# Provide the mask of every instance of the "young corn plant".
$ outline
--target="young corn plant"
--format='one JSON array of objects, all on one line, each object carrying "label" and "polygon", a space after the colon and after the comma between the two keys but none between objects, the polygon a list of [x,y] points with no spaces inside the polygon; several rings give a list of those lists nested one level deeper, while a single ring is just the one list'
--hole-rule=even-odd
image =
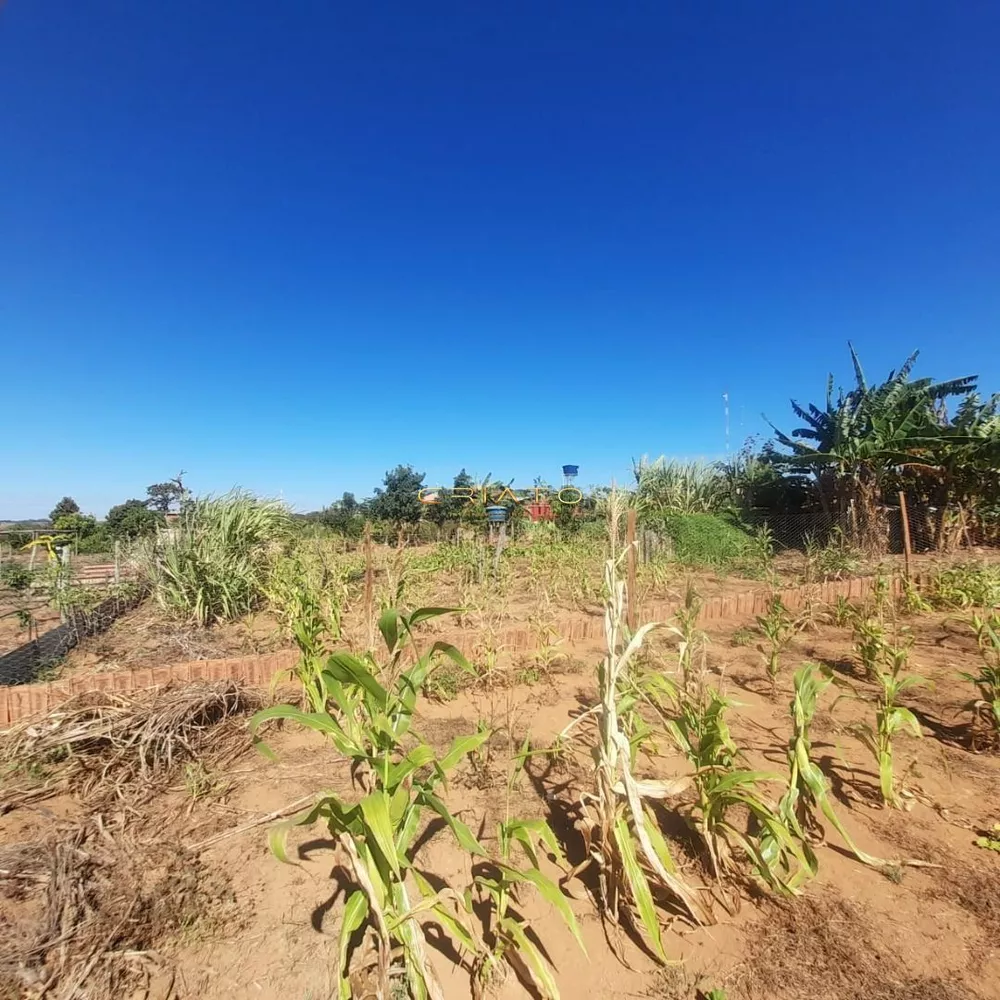
[{"label": "young corn plant", "polygon": [[678,660],[682,692],[693,693],[700,685],[700,677],[704,670],[705,650],[707,639],[706,633],[697,627],[702,605],[701,597],[690,583],[685,592],[684,605],[677,610],[674,617],[677,625],[670,630],[679,637]]},{"label": "young corn plant", "polygon": [[898,609],[902,615],[915,615],[925,613],[933,610],[932,605],[923,596],[917,587],[911,580],[904,578],[902,585],[902,592],[898,600]]},{"label": "young corn plant", "polygon": [[894,604],[890,580],[880,571],[876,576],[871,589],[870,600],[873,613],[878,620],[884,622],[887,617],[891,617],[894,610]]},{"label": "young corn plant", "polygon": [[587,822],[583,830],[588,857],[572,874],[592,866],[597,870],[601,916],[616,923],[626,919],[634,924],[634,913],[653,951],[661,961],[667,961],[652,892],[651,883],[670,895],[692,921],[699,925],[714,922],[696,894],[681,879],[652,810],[645,800],[668,798],[683,789],[687,782],[639,781],[631,770],[636,749],[622,717],[620,688],[627,683],[629,667],[655,623],[641,625],[626,643],[625,583],[619,577],[620,564],[627,551],[607,561],[605,572],[605,635],[607,652],[597,672],[600,702],[596,709],[598,720],[598,741],[593,751],[596,767],[595,791],[580,797]]},{"label": "young corn plant", "polygon": [[894,773],[893,746],[894,737],[901,731],[908,731],[917,739],[922,735],[919,723],[912,711],[898,703],[899,696],[908,689],[927,684],[926,678],[904,674],[912,640],[905,639],[897,643],[884,645],[883,658],[889,669],[876,668],[876,678],[879,688],[875,699],[876,715],[874,728],[867,721],[855,727],[856,734],[871,752],[878,763],[882,798],[885,804],[894,808],[901,808],[901,802]]},{"label": "young corn plant", "polygon": [[856,616],[856,610],[852,604],[842,595],[838,595],[835,602],[830,611],[830,618],[833,624],[839,627],[845,627],[853,622]]},{"label": "young corn plant", "polygon": [[[667,725],[678,747],[693,767],[696,796],[692,821],[705,846],[713,875],[719,879],[738,872],[733,848],[742,850],[761,879],[774,890],[784,894],[795,894],[802,882],[812,874],[815,866],[797,830],[765,800],[760,789],[764,782],[781,781],[778,774],[753,770],[745,766],[742,755],[731,737],[725,714],[731,703],[714,688],[703,689],[698,698],[683,698],[679,716]],[[740,829],[734,816],[749,813],[751,830]]]},{"label": "young corn plant", "polygon": [[779,597],[775,596],[770,603],[767,614],[756,617],[757,626],[768,643],[758,646],[759,651],[766,656],[767,671],[771,684],[772,694],[776,695],[781,653],[790,642],[796,631],[796,624]]},{"label": "young corn plant", "polygon": [[967,706],[973,713],[977,725],[984,724],[994,745],[1000,742],[1000,614],[995,612],[986,617],[973,614],[971,623],[983,661],[977,674],[962,672],[960,676],[977,687],[979,697]]},{"label": "young corn plant", "polygon": [[857,615],[854,621],[853,633],[854,637],[854,648],[861,660],[867,678],[873,680],[877,678],[885,652],[886,644],[886,634],[885,629],[881,621],[874,617]]},{"label": "young corn plant", "polygon": [[[290,622],[290,629],[300,653],[300,659],[291,672],[299,681],[305,702],[315,714],[322,712],[326,709],[327,689],[323,674],[329,653],[325,640],[330,634],[328,619],[323,614],[315,594],[310,588],[301,589],[290,601],[289,607],[295,607],[295,613]],[[282,674],[278,673],[272,684],[272,697]]]},{"label": "young corn plant", "polygon": [[[525,922],[512,910],[523,887],[533,887],[555,909],[585,954],[586,950],[575,917],[559,887],[540,870],[539,847],[566,868],[566,860],[553,832],[544,818],[525,820],[510,817],[509,812],[505,819],[497,824],[498,857],[480,864],[474,875],[474,883],[465,891],[464,902],[471,924],[475,915],[473,892],[489,903],[489,922],[485,933],[492,943],[482,945],[476,975],[480,990],[484,991],[497,980],[506,963],[528,978],[541,996],[559,1000],[560,996],[551,968],[543,953],[526,933]],[[526,740],[508,782],[508,798],[530,751]],[[423,890],[428,897],[432,892],[428,885]],[[523,857],[519,865],[516,848]]]},{"label": "young corn plant", "polygon": [[335,793],[323,794],[312,807],[273,829],[269,838],[273,854],[287,862],[286,839],[290,829],[323,820],[342,851],[356,887],[346,899],[340,942],[337,995],[343,1000],[351,998],[352,937],[364,927],[374,941],[374,967],[379,997],[390,997],[391,977],[403,975],[410,997],[437,1000],[442,995],[428,962],[426,944],[419,918],[433,912],[464,947],[476,952],[477,940],[465,923],[460,895],[448,887],[412,902],[405,878],[412,868],[412,844],[425,810],[438,815],[465,851],[484,858],[486,853],[468,827],[451,813],[437,792],[451,770],[488,738],[485,731],[457,738],[442,756],[412,732],[411,724],[418,695],[442,654],[468,670],[472,670],[457,649],[440,641],[420,656],[414,648],[412,665],[403,670],[404,655],[414,644],[413,628],[418,623],[445,613],[447,609],[425,608],[404,616],[392,608],[382,614],[378,625],[387,651],[382,664],[371,654],[360,657],[344,651],[330,655],[315,680],[323,709],[307,712],[291,705],[276,705],[255,714],[250,727],[263,752],[269,753],[255,734],[264,723],[282,718],[323,734],[351,763],[351,773],[363,796],[354,803]]},{"label": "young corn plant", "polygon": [[[852,852],[862,863],[882,869],[887,863],[860,850],[841,823],[834,810],[829,794],[829,782],[820,768],[812,759],[809,731],[820,697],[833,681],[832,677],[824,676],[813,664],[805,663],[793,676],[794,696],[790,706],[792,732],[788,747],[789,778],[787,791],[779,803],[778,811],[788,828],[803,843],[803,852],[809,863],[811,873],[816,874],[818,863],[809,840],[821,843],[825,836],[816,813],[821,814],[836,830]],[[775,849],[768,846],[766,853],[770,856]]]}]

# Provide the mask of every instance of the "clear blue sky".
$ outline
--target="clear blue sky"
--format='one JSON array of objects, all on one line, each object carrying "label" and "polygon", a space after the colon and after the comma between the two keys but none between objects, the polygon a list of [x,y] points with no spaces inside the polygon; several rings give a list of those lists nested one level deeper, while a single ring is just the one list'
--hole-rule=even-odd
[{"label": "clear blue sky", "polygon": [[766,428],[759,413],[791,426],[788,397],[819,398],[829,369],[847,381],[849,337],[875,375],[922,348],[919,372],[941,378],[979,372],[984,390],[1000,390],[1000,59],[1000,6],[994,2],[604,2],[402,3],[8,0],[0,9],[0,343],[4,360],[0,518],[42,515],[66,492],[95,514],[184,468],[196,492],[242,485],[313,509],[347,490],[368,495],[389,466],[408,461],[439,482],[462,468],[529,483],[575,461],[585,484],[627,478],[631,455],[720,455],[725,448],[722,393],[732,400],[732,442]]}]

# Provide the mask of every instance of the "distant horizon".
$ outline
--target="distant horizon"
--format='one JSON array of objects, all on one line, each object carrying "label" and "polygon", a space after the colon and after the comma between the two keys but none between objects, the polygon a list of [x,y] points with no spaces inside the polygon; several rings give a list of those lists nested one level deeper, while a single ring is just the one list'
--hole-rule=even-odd
[{"label": "distant horizon", "polygon": [[[47,520],[49,511],[66,495],[78,503],[82,513],[92,515],[101,521],[111,507],[131,499],[145,500],[147,483],[127,497],[121,497],[100,511],[85,502],[86,493],[69,491],[54,496],[44,512],[19,516],[8,516],[4,510],[0,510],[0,524],[13,521]],[[354,494],[359,502],[372,497],[376,488],[382,487],[383,480],[381,476],[377,483],[365,489],[345,489],[314,506],[294,504],[279,491],[250,491],[261,497],[284,500],[295,514],[306,514],[321,510],[340,500],[345,492]],[[490,481],[507,483],[512,477],[488,473],[478,475],[467,467],[459,466],[442,482],[432,482],[430,476],[424,475],[425,487],[451,488],[454,478],[464,468],[478,483],[488,474]],[[630,485],[634,480],[629,463],[627,477],[611,478],[604,482],[582,480],[579,475],[576,482],[585,493],[614,484]],[[514,477],[512,488],[516,490],[531,490],[535,478],[543,478],[557,488],[562,484],[562,469],[561,464],[551,477],[538,473],[523,481]],[[637,456],[637,460],[644,457],[654,460],[664,457],[686,462],[701,462],[712,463],[724,460],[724,455],[712,457],[698,456]],[[216,495],[239,489],[247,489],[239,483],[227,488],[203,491],[192,488],[193,496]],[[185,483],[192,482],[186,474]],[[416,472],[423,471],[414,465]],[[406,465],[412,463],[396,463]]]}]

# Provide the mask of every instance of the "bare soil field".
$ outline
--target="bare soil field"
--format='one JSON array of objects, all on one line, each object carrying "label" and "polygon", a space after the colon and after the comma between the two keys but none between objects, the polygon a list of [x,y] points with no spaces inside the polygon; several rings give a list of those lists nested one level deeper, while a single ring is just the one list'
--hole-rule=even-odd
[{"label": "bare soil field", "polygon": [[[903,810],[882,807],[876,762],[851,729],[872,710],[843,688],[827,690],[812,728],[813,756],[828,777],[836,813],[861,851],[896,863],[881,871],[861,863],[829,824],[816,848],[820,873],[794,898],[777,896],[748,874],[719,882],[711,876],[701,844],[686,820],[693,802],[684,794],[657,815],[687,884],[700,887],[717,923],[702,928],[671,918],[664,940],[671,966],[656,963],[639,935],[601,923],[587,881],[570,878],[563,884],[589,953],[583,957],[562,920],[535,893],[524,892],[517,905],[549,958],[563,997],[599,996],[693,998],[721,988],[730,1000],[985,1000],[1000,997],[1000,855],[974,844],[1000,817],[1000,756],[972,750],[969,704],[974,689],[957,672],[977,669],[978,651],[964,613],[931,612],[903,619],[913,638],[908,669],[933,683],[908,690],[902,700],[918,718],[923,738],[896,737],[894,766],[904,788]],[[287,866],[269,854],[266,833],[279,817],[325,788],[353,794],[346,760],[317,734],[272,725],[265,736],[278,758],[270,762],[251,749],[243,714],[206,728],[170,767],[109,782],[60,778],[64,764],[7,775],[0,794],[0,997],[286,998],[334,998],[345,873],[342,857],[322,825],[291,830]],[[483,721],[494,733],[479,753],[452,774],[447,805],[493,850],[497,820],[508,814],[546,817],[574,865],[586,857],[579,827],[581,795],[594,784],[589,749],[596,737],[588,720],[578,723],[559,753],[533,755],[509,792],[511,760],[527,735],[534,749],[553,747],[559,734],[597,698],[594,671],[598,646],[565,644],[562,653],[530,675],[514,673],[424,702],[414,726],[438,750]],[[705,657],[708,676],[735,702],[729,713],[732,735],[753,767],[786,774],[792,673],[804,660],[826,666],[863,696],[874,692],[853,650],[850,630],[817,613],[782,652],[776,694],[765,672],[759,637],[737,621],[711,629]],[[432,822],[420,833],[415,865],[454,886],[468,883],[471,860]],[[447,1000],[471,997],[470,974],[445,933],[428,928],[431,958]],[[641,779],[685,774],[688,766],[666,741],[656,740],[636,763]],[[664,634],[649,646],[646,668],[673,670],[677,642]],[[498,999],[533,995],[513,972],[489,988]],[[63,900],[70,857],[87,869],[75,877],[76,904]],[[101,765],[105,751],[95,751],[86,773]],[[561,878],[555,863],[542,859],[547,874]],[[36,861],[25,868],[23,844]]]}]

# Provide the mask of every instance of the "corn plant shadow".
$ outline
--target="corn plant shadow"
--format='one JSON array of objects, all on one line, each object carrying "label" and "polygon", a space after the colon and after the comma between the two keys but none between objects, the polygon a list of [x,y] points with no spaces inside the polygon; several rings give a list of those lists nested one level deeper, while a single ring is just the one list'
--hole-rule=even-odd
[{"label": "corn plant shadow", "polygon": [[954,725],[949,725],[942,720],[929,715],[918,707],[908,706],[923,728],[930,730],[932,737],[940,742],[964,751],[972,752],[971,728],[967,721]]},{"label": "corn plant shadow", "polygon": [[325,918],[334,908],[342,897],[346,899],[350,892],[358,886],[353,884],[351,874],[340,865],[335,865],[330,873],[330,879],[336,881],[336,887],[334,891],[326,900],[314,907],[310,915],[310,923],[315,932],[325,935],[324,926]]},{"label": "corn plant shadow", "polygon": [[773,700],[773,691],[769,680],[766,676],[762,677],[733,672],[728,675],[728,679],[741,689],[755,696],[769,701]]},{"label": "corn plant shadow", "polygon": [[427,824],[414,841],[408,853],[411,858],[417,856],[423,847],[425,847],[436,835],[447,828],[447,823],[440,817],[434,816]]},{"label": "corn plant shadow", "polygon": [[[850,809],[859,803],[881,803],[881,794],[878,776],[872,772],[845,765],[830,754],[821,755],[817,763],[830,782],[830,791],[841,804]],[[845,778],[843,772],[846,768],[850,774],[850,779]]]},{"label": "corn plant shadow", "polygon": [[822,668],[825,668],[831,672],[854,682],[867,680],[864,671],[854,660],[845,657],[835,658],[810,656],[810,659]]},{"label": "corn plant shadow", "polygon": [[[452,939],[438,921],[430,914],[428,919],[421,921],[427,943],[451,963],[472,973],[472,966],[467,956],[457,950]],[[421,868],[419,872],[435,892],[440,892],[445,889],[453,888],[443,878],[429,870]]]}]

